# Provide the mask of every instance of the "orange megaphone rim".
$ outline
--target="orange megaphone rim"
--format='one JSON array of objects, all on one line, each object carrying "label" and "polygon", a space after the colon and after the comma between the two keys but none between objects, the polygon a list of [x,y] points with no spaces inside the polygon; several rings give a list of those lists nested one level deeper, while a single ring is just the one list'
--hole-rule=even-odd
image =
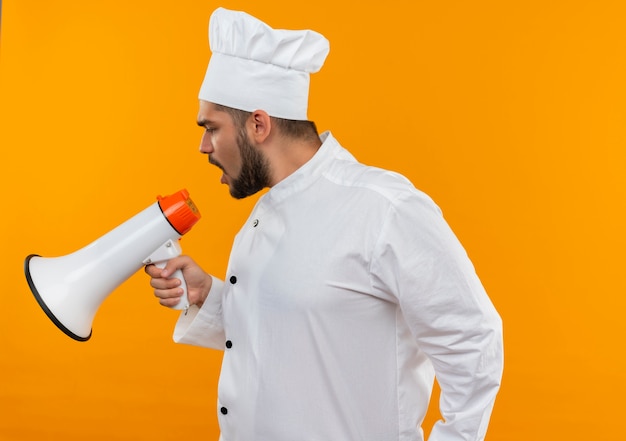
[{"label": "orange megaphone rim", "polygon": [[201,218],[201,214],[193,202],[189,197],[189,193],[185,188],[173,194],[165,197],[157,196],[158,203],[164,215],[173,228],[182,236],[189,231],[197,221]]}]

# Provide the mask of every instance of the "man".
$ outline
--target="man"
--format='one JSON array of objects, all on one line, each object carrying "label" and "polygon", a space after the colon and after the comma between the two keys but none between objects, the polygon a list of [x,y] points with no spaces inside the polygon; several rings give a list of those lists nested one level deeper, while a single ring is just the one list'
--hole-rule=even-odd
[{"label": "man", "polygon": [[444,420],[433,426],[430,441],[480,440],[484,437],[502,374],[502,345],[501,322],[464,251],[433,202],[400,175],[360,164],[327,132],[318,137],[315,125],[306,119],[309,75],[321,68],[329,49],[327,39],[312,31],[275,30],[247,14],[219,8],[211,17],[209,32],[212,55],[200,93],[199,123],[205,130],[199,150],[224,172],[221,179],[235,198],[244,198],[268,187],[234,241],[225,282],[206,273],[187,255],[172,259],[163,270],[150,265],[145,269],[162,304],[169,307],[180,301],[180,281],[170,277],[176,269],[182,269],[192,307],[177,321],[175,341],[225,350],[218,390],[218,414],[222,441],[412,441],[423,440],[422,424],[436,375],[441,387],[441,410]]}]

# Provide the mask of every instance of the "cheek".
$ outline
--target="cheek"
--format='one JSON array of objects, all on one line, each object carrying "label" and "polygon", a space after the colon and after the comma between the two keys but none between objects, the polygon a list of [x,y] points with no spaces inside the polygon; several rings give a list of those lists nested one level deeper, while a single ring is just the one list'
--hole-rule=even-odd
[{"label": "cheek", "polygon": [[241,158],[237,144],[234,142],[224,142],[224,140],[221,141],[214,136],[212,147],[211,157],[220,163],[226,173],[231,176],[238,176],[241,168]]},{"label": "cheek", "polygon": [[227,150],[227,154],[224,159],[228,162],[231,171],[236,177],[239,173],[241,168],[241,159],[238,148],[236,146],[232,146]]}]

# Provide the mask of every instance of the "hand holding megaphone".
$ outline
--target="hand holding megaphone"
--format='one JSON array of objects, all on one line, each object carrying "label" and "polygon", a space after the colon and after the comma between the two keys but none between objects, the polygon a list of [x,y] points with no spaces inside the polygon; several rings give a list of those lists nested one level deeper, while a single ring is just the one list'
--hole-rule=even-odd
[{"label": "hand holding megaphone", "polygon": [[[154,264],[157,267],[161,269],[165,268],[169,260],[182,254],[182,250],[179,244],[171,240],[169,240],[156,250],[153,254],[143,261],[144,265]],[[174,309],[187,311],[189,307],[189,303],[186,283],[181,269],[177,269],[169,278],[174,278],[179,279],[181,283],[179,287],[183,290],[183,294],[180,298],[180,301],[175,305],[170,307]]]},{"label": "hand holding megaphone", "polygon": [[[150,277],[150,284],[154,291],[154,295],[159,301],[161,305],[171,308],[184,309],[181,305],[187,302],[191,305],[197,305],[199,308],[205,301],[212,284],[212,277],[208,274],[189,256],[182,256],[168,260],[166,265],[147,265],[144,270],[146,274]],[[183,294],[181,297],[181,287]]]},{"label": "hand holding megaphone", "polygon": [[[158,201],[87,246],[69,255],[51,258],[44,258],[34,254],[25,259],[25,275],[31,291],[44,311],[57,327],[75,340],[86,341],[91,337],[91,325],[96,312],[102,302],[115,288],[146,264],[165,265],[168,260],[181,254],[181,249],[178,241],[200,218],[200,214],[184,189],[170,196],[158,197]],[[189,305],[185,295],[175,308],[186,309]],[[185,283],[180,269],[173,276]]]}]

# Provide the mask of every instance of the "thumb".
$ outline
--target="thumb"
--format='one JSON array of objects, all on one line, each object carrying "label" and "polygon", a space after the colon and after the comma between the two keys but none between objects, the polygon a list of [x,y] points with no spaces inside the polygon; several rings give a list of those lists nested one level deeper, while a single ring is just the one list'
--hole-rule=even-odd
[{"label": "thumb", "polygon": [[170,276],[177,270],[182,268],[183,264],[179,258],[173,258],[163,263],[158,266],[162,266],[161,277],[166,278]]}]

